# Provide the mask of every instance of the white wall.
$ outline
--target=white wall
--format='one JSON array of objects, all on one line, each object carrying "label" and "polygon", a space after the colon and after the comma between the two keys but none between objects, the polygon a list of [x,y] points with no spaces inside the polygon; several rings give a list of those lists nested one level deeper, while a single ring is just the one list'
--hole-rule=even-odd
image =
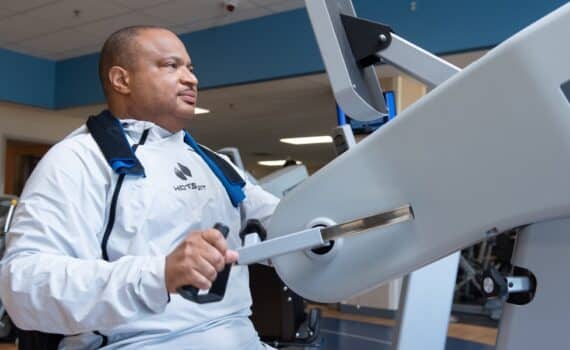
[{"label": "white wall", "polygon": [[90,113],[95,113],[104,108],[104,105],[93,106],[78,108],[55,111],[4,102],[0,102],[0,193],[4,192],[5,153],[6,141],[9,139],[53,144],[60,140],[72,131],[84,123]]}]

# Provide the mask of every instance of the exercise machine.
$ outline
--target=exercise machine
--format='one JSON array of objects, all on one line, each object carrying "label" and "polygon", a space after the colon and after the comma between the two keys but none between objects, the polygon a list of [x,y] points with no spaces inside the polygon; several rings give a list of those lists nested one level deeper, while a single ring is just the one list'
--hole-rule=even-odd
[{"label": "exercise machine", "polygon": [[[240,263],[270,259],[281,278],[295,292],[311,300],[336,302],[423,267],[441,263],[446,271],[457,267],[460,249],[515,228],[520,229],[512,261],[512,275],[488,275],[482,284],[485,290],[508,298],[500,324],[497,349],[535,349],[545,345],[560,346],[566,343],[565,325],[570,321],[570,308],[565,300],[566,280],[563,276],[570,257],[570,189],[567,183],[570,171],[570,49],[563,44],[570,29],[570,5],[565,5],[510,38],[462,71],[395,35],[388,27],[356,18],[350,0],[307,0],[307,7],[337,102],[352,118],[371,121],[386,112],[376,75],[368,74],[380,59],[397,67],[433,88],[427,95],[377,131],[338,157],[289,193],[279,205],[268,228],[268,240],[240,248]],[[329,244],[330,248],[325,254],[314,254],[314,248]],[[437,305],[423,304],[432,311]],[[427,300],[437,295],[425,295]]]}]

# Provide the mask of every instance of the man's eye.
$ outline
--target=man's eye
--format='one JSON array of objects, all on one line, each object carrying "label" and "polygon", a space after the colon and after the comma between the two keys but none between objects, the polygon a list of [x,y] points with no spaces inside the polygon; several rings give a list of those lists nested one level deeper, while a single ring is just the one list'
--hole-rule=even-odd
[{"label": "man's eye", "polygon": [[170,62],[172,63],[167,63],[166,66],[170,68],[176,68],[179,66],[174,62]]}]

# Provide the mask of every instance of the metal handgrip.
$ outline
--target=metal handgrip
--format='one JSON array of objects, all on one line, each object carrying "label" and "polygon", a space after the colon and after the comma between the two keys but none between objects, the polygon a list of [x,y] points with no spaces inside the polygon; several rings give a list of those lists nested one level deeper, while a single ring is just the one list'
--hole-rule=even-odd
[{"label": "metal handgrip", "polygon": [[[213,283],[207,294],[199,294],[200,290],[198,288],[191,285],[186,285],[177,289],[177,292],[183,297],[188,300],[201,304],[215,302],[222,300],[226,290],[231,268],[231,264],[226,264],[225,268],[219,273],[216,279]],[[225,239],[229,233],[229,228],[223,224],[219,223],[215,223],[214,228],[221,232]]]}]

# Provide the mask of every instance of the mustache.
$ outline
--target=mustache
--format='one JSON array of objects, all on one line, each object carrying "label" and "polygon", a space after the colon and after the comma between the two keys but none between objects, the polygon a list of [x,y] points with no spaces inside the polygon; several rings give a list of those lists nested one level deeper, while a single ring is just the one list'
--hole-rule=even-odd
[{"label": "mustache", "polygon": [[181,90],[178,93],[178,95],[186,95],[190,93],[197,95],[197,89],[189,88]]}]

